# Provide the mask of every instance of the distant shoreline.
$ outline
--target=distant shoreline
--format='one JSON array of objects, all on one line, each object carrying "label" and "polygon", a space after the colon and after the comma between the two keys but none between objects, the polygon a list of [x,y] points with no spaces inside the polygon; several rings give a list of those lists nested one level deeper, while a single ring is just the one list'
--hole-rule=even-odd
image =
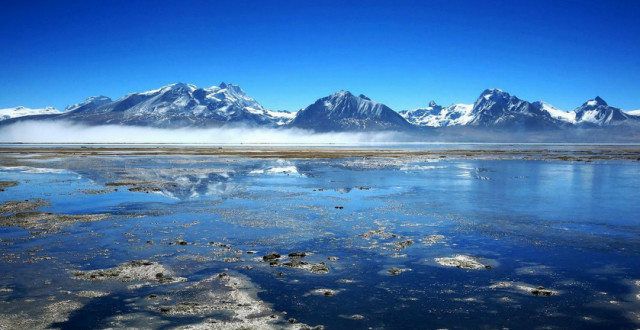
[{"label": "distant shoreline", "polygon": [[55,144],[0,144],[0,155],[32,154],[40,158],[86,156],[161,156],[166,155],[189,156],[211,156],[230,157],[308,159],[365,158],[404,158],[449,159],[544,160],[579,161],[585,162],[615,160],[640,161],[640,144],[608,144],[604,145],[582,144],[529,144],[512,143],[508,144],[436,144],[431,147],[419,148],[414,145],[388,147],[382,146],[364,146],[258,145],[189,145],[117,144]]}]

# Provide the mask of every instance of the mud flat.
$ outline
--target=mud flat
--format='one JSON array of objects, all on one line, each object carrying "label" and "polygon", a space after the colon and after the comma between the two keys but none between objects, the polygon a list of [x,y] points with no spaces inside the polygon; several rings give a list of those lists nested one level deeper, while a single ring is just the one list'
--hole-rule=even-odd
[{"label": "mud flat", "polygon": [[56,232],[66,226],[80,222],[90,222],[103,220],[109,217],[107,214],[59,214],[36,211],[41,207],[49,205],[49,202],[42,199],[33,199],[35,200],[13,201],[8,201],[0,204],[0,227],[20,227],[28,230],[33,233],[43,234]]},{"label": "mud flat", "polygon": [[159,312],[163,315],[171,317],[199,317],[202,321],[178,327],[178,329],[319,329],[323,327],[311,327],[290,318],[286,318],[286,314],[274,311],[271,306],[257,297],[257,289],[248,278],[241,275],[223,272],[196,282],[185,283],[185,287],[170,291],[166,296],[150,296],[151,303],[146,308],[151,312]]},{"label": "mud flat", "polygon": [[13,187],[18,185],[18,182],[16,181],[0,181],[0,192],[4,192],[7,188]]},{"label": "mud flat", "polygon": [[73,276],[79,279],[99,281],[106,280],[115,280],[123,282],[139,281],[152,282],[162,284],[181,282],[185,281],[185,278],[175,276],[173,272],[159,263],[145,260],[137,260],[124,263],[113,268],[88,271],[77,271],[73,272]]}]

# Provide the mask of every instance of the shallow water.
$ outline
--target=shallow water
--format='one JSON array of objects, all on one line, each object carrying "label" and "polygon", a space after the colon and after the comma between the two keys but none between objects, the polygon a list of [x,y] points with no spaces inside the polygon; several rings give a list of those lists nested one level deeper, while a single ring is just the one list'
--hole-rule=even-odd
[{"label": "shallow water", "polygon": [[[40,232],[15,226],[0,227],[0,315],[8,321],[25,313],[36,320],[47,302],[78,301],[78,305],[49,322],[37,323],[64,328],[119,326],[118,316],[126,315],[143,323],[158,328],[200,323],[213,316],[196,313],[178,317],[166,314],[138,298],[152,294],[163,295],[183,284],[157,284],[134,287],[118,281],[85,281],[74,278],[73,271],[109,268],[128,261],[146,259],[165,265],[192,284],[222,271],[247,277],[258,289],[258,298],[270,305],[274,312],[310,325],[323,325],[329,328],[372,328],[543,327],[635,328],[640,324],[640,243],[640,165],[636,162],[581,163],[577,162],[509,160],[323,159],[296,160],[184,156],[99,156],[93,157],[21,158],[18,165],[1,168],[0,180],[20,182],[0,193],[0,202],[41,198],[51,203],[40,210],[60,214],[110,214],[106,220],[69,224],[58,231]],[[272,266],[261,257],[273,251],[284,255],[300,251],[309,254],[302,259],[312,264],[323,262],[328,268],[326,275],[281,265],[287,258]],[[487,267],[468,269],[439,265],[435,258],[468,255]],[[98,290],[106,293],[101,297],[77,297],[77,291]],[[316,289],[336,290],[332,296],[312,294]],[[549,296],[533,293],[538,286],[551,291]],[[135,183],[154,188],[128,191]],[[442,235],[443,239],[426,243],[428,235]],[[402,271],[394,276],[388,271],[394,267]],[[374,229],[383,235],[365,235]],[[406,247],[396,243],[410,241]]]}]

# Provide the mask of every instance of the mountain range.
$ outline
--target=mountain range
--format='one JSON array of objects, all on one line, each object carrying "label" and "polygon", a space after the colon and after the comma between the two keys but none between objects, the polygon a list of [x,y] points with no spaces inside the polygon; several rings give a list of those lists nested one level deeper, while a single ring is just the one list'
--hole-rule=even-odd
[{"label": "mountain range", "polygon": [[618,108],[610,106],[599,96],[587,101],[572,111],[563,111],[541,101],[528,102],[499,89],[488,89],[482,92],[474,104],[457,104],[442,106],[432,101],[424,108],[397,112],[382,103],[376,102],[361,94],[357,96],[348,91],[340,91],[319,99],[296,113],[268,110],[245,93],[239,86],[226,83],[206,88],[200,88],[191,84],[177,83],[148,91],[129,94],[115,100],[105,96],[90,97],[61,111],[52,108],[32,109],[21,107],[0,110],[0,125],[29,120],[63,120],[90,125],[129,125],[159,127],[216,127],[228,125],[240,125],[254,127],[279,127],[298,128],[324,132],[335,131],[423,131],[435,128],[458,127],[529,130],[533,131],[577,128],[620,127],[640,127],[640,110],[625,112]]}]

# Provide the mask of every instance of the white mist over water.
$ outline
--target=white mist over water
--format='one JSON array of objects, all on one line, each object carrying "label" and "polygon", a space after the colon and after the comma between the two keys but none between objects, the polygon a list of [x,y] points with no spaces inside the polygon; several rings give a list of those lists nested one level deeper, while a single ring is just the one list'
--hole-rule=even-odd
[{"label": "white mist over water", "polygon": [[400,133],[392,132],[359,133],[345,132],[316,133],[311,131],[298,129],[241,127],[201,128],[158,128],[134,126],[107,125],[101,126],[88,126],[69,122],[57,121],[49,122],[22,122],[0,127],[0,143],[126,143],[133,144],[137,143],[198,144],[337,144],[350,145],[397,141]]}]

